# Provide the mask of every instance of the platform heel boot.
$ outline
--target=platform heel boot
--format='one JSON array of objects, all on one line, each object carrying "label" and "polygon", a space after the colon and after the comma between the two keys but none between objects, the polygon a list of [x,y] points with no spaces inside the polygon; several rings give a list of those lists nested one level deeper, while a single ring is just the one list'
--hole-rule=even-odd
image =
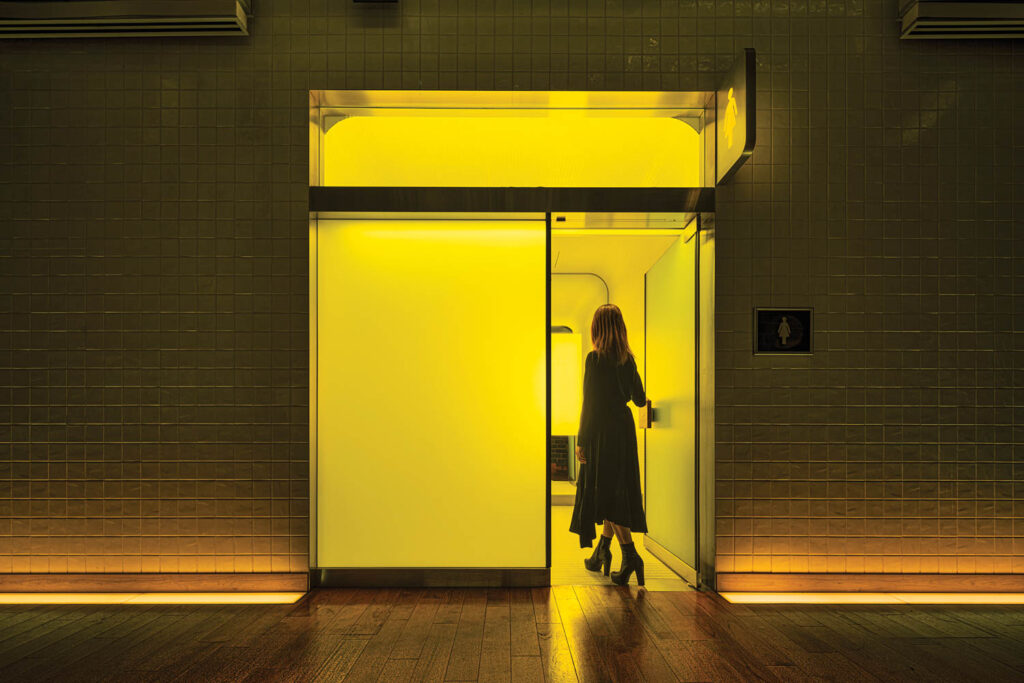
[{"label": "platform heel boot", "polygon": [[644,564],[642,559],[636,549],[635,544],[631,543],[630,544],[620,545],[623,555],[619,571],[611,572],[611,581],[617,585],[627,585],[631,575],[635,570],[638,586],[644,586]]},{"label": "platform heel boot", "polygon": [[612,555],[610,549],[611,537],[607,537],[602,534],[598,538],[598,542],[591,557],[584,560],[584,564],[587,570],[592,571],[603,571],[605,576],[609,576],[612,559]]}]

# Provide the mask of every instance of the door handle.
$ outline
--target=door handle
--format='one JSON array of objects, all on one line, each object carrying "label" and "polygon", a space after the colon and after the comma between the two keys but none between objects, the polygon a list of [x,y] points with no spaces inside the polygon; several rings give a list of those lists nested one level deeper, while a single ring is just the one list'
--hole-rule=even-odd
[{"label": "door handle", "polygon": [[652,428],[652,425],[655,420],[655,411],[652,404],[652,400],[648,399],[643,407],[640,408],[639,413],[639,425],[641,429],[647,429]]}]

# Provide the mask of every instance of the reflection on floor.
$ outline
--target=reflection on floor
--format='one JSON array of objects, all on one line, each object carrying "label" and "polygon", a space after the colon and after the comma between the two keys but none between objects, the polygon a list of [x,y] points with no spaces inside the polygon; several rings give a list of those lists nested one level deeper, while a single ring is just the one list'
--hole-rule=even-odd
[{"label": "reflection on floor", "polygon": [[[610,579],[601,573],[587,571],[583,565],[583,560],[593,552],[592,548],[580,548],[578,536],[568,531],[573,507],[556,505],[551,508],[551,530],[552,552],[551,585],[555,586],[560,585],[603,585],[612,586]],[[644,549],[642,543],[643,536],[637,533],[634,538],[645,564],[645,584],[649,591],[681,591],[692,590],[683,580],[649,552]],[[621,552],[617,541],[612,541],[613,564],[611,570],[618,570],[621,560]],[[636,580],[635,575],[630,578],[630,587],[636,588]]]},{"label": "reflection on floor", "polygon": [[588,681],[915,681],[1021,681],[1024,664],[1021,608],[1006,605],[934,606],[904,605],[731,605],[713,592],[638,592],[633,584],[629,590],[590,586],[500,589],[316,589],[297,605],[176,605],[0,606],[0,681],[345,681]]}]

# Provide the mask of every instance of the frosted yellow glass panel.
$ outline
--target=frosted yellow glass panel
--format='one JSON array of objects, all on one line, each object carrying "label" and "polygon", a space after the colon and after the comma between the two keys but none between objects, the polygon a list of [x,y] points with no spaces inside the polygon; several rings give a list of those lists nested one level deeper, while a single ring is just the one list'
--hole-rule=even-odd
[{"label": "frosted yellow glass panel", "polygon": [[552,396],[552,434],[566,436],[570,435],[575,436],[578,430],[581,405],[581,334],[561,332],[551,334]]},{"label": "frosted yellow glass panel", "polygon": [[319,567],[543,567],[545,563],[546,408],[545,404],[546,276],[545,224],[539,221],[430,220],[332,220],[319,222],[317,240],[318,395],[317,550]]},{"label": "frosted yellow glass panel", "polygon": [[646,363],[647,395],[653,402],[656,420],[646,434],[646,507],[649,536],[692,568],[697,566],[696,509],[696,308],[696,239],[691,238],[688,243],[679,238],[646,274]]},{"label": "frosted yellow glass panel", "polygon": [[587,117],[578,112],[555,111],[545,116],[514,116],[512,111],[503,116],[437,116],[353,116],[336,123],[325,135],[324,185],[340,186],[400,186],[693,187],[699,186],[699,134],[687,124],[673,118]]}]

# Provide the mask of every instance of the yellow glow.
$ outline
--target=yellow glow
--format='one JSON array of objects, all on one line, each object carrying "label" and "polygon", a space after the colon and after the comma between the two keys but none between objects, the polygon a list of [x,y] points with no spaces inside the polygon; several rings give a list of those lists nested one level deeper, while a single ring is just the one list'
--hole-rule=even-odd
[{"label": "yellow glow", "polygon": [[891,593],[829,592],[815,593],[789,592],[779,593],[738,592],[722,592],[721,596],[731,603],[756,604],[1024,604],[1024,594],[1018,593]]},{"label": "yellow glow", "polygon": [[728,91],[726,109],[723,125],[723,134],[726,140],[727,147],[731,149],[734,141],[734,132],[737,122],[738,110],[733,88],[730,87]]},{"label": "yellow glow", "polygon": [[546,437],[545,381],[546,317],[546,244],[543,214],[530,221],[439,220],[320,220],[317,230],[317,535],[317,562],[319,567],[543,567],[545,563]]},{"label": "yellow glow", "polygon": [[763,593],[745,592],[739,593],[723,592],[719,594],[728,601],[734,603],[757,604],[899,604],[899,600],[889,595],[882,593]]},{"label": "yellow glow", "polygon": [[909,604],[1024,604],[1024,594],[1018,593],[893,593],[892,595],[900,600]]},{"label": "yellow glow", "polygon": [[299,592],[257,593],[233,592],[231,593],[0,593],[0,604],[188,604],[291,604],[296,602],[306,594]]},{"label": "yellow glow", "polygon": [[530,115],[510,110],[489,111],[490,117],[473,116],[468,112],[450,109],[450,116],[409,111],[393,116],[351,116],[336,123],[324,135],[324,184],[333,186],[664,187],[695,187],[700,185],[700,135],[683,121],[666,116],[641,118],[621,116],[579,117],[562,110]]},{"label": "yellow glow", "polygon": [[575,332],[571,333],[561,333],[551,334],[552,408],[552,435],[575,435],[578,429],[581,406],[581,369],[582,365],[581,346],[581,334]]}]

